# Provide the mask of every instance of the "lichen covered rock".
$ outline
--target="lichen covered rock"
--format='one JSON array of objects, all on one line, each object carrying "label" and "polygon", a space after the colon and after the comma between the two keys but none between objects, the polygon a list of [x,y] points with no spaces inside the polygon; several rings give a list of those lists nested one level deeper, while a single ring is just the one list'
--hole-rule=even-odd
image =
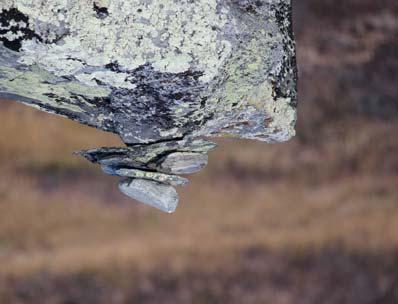
[{"label": "lichen covered rock", "polygon": [[150,0],[34,0],[2,0],[0,4],[0,97],[13,99],[48,112],[58,114],[87,125],[118,134],[126,144],[128,148],[104,148],[83,153],[87,158],[102,165],[106,173],[148,180],[153,176],[156,183],[173,184],[182,182],[171,175],[196,172],[207,163],[206,153],[211,143],[195,139],[202,136],[228,136],[275,142],[285,141],[293,136],[296,117],[296,77],[295,52],[291,23],[291,11],[290,0]]}]

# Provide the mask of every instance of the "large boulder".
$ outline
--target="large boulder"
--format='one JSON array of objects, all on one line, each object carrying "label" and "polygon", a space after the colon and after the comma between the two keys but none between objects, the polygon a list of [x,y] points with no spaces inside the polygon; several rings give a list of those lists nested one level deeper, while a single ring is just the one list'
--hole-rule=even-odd
[{"label": "large boulder", "polygon": [[[207,153],[210,143],[194,139],[201,136],[229,136],[275,142],[285,141],[293,136],[296,117],[296,75],[295,50],[291,22],[291,0],[118,0],[2,0],[0,4],[0,97],[12,99],[48,112],[58,114],[87,125],[118,134],[128,147],[119,153],[112,153],[118,148],[105,148],[95,151],[97,155],[120,159],[118,165],[107,166],[105,172],[120,173],[123,168],[163,174],[172,174],[202,168],[207,161],[200,153]],[[153,157],[138,165],[135,156],[144,150]],[[183,162],[192,169],[169,169],[161,173],[166,166],[183,166]],[[152,186],[156,188],[157,183],[164,188],[157,177]],[[81,153],[89,158],[94,152]],[[99,157],[92,161],[103,161],[104,157]],[[164,164],[153,165],[162,159]],[[124,182],[124,188],[133,183]],[[203,147],[199,154],[194,150]]]}]

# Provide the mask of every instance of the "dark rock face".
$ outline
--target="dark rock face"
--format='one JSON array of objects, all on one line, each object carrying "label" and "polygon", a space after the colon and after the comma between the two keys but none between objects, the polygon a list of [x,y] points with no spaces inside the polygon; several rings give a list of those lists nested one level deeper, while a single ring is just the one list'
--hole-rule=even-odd
[{"label": "dark rock face", "polygon": [[[157,193],[170,192],[168,186],[185,183],[174,174],[194,173],[208,163],[205,154],[212,143],[194,139],[201,136],[229,136],[274,142],[285,141],[294,135],[297,99],[296,86],[297,77],[295,51],[291,22],[291,0],[245,1],[231,0],[227,1],[213,0],[188,1],[158,0],[149,2],[145,0],[123,1],[116,0],[76,1],[69,7],[59,0],[42,0],[27,4],[21,0],[5,0],[0,5],[0,97],[10,98],[45,111],[61,115],[87,125],[118,134],[129,148],[105,148],[81,153],[90,160],[100,163],[106,173],[149,181],[144,184]],[[121,188],[131,196],[140,183],[123,182]]]}]

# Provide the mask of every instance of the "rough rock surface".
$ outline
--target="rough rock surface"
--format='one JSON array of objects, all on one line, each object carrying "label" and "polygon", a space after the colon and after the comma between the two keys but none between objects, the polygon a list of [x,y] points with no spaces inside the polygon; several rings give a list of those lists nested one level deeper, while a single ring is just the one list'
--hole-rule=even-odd
[{"label": "rough rock surface", "polygon": [[[48,112],[58,114],[87,125],[118,134],[128,146],[127,148],[104,148],[81,153],[90,160],[100,163],[106,173],[123,176],[149,184],[148,188],[166,196],[171,193],[168,186],[183,183],[175,174],[196,172],[207,163],[206,153],[213,144],[196,138],[202,136],[229,136],[275,142],[285,141],[293,136],[296,117],[296,75],[295,50],[291,24],[291,0],[150,0],[34,0],[2,0],[0,4],[0,97],[13,99]],[[158,195],[149,195],[144,201],[157,206]],[[140,183],[129,182],[130,188],[128,195],[138,198],[132,194]]]}]

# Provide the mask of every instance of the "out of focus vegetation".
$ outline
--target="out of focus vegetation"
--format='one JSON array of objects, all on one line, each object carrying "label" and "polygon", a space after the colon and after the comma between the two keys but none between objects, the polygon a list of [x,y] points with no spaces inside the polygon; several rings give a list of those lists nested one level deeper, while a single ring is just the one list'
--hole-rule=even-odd
[{"label": "out of focus vegetation", "polygon": [[131,201],[118,192],[115,179],[103,175],[98,168],[71,154],[74,150],[121,143],[117,137],[4,100],[0,102],[0,303],[80,304],[163,303],[268,303],[281,304],[306,303],[315,304],[398,303],[398,39],[398,3],[394,0],[299,0],[295,6],[295,15],[300,73],[300,105],[297,137],[289,143],[274,145],[248,141],[220,141],[220,147],[212,153],[209,167],[192,178],[191,185],[181,189],[181,205],[175,214],[170,216]]}]

